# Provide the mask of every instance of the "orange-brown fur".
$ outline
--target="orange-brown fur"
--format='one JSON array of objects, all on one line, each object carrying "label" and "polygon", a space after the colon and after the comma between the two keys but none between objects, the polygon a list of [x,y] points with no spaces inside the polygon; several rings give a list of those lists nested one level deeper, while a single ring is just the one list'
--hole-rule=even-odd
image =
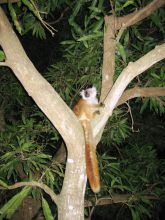
[{"label": "orange-brown fur", "polygon": [[90,122],[99,111],[98,110],[100,106],[99,104],[93,104],[82,98],[79,101],[75,106],[73,109],[74,113],[76,114],[80,121],[84,131],[86,145],[85,149],[86,159],[86,168],[87,176],[89,180],[90,185],[94,193],[95,192],[96,193],[100,191],[100,177],[99,173],[98,162],[96,154],[96,147],[94,144],[93,135],[91,126]]}]

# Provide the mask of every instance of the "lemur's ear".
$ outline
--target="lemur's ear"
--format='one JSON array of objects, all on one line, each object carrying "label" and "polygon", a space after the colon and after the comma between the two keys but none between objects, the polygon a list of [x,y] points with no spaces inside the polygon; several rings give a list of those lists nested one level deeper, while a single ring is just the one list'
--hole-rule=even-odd
[{"label": "lemur's ear", "polygon": [[98,90],[95,88],[97,87],[93,85],[91,88],[95,90]]},{"label": "lemur's ear", "polygon": [[93,92],[97,93],[97,90],[95,86],[91,86],[93,87],[91,88]]}]

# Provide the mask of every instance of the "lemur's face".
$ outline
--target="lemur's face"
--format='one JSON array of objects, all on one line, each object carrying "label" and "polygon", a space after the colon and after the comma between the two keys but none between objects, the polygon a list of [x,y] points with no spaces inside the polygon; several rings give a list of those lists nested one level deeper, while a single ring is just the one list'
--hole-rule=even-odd
[{"label": "lemur's face", "polygon": [[83,99],[94,98],[95,98],[97,94],[96,87],[91,87],[93,88],[89,88],[85,90],[82,90],[80,93],[80,95],[81,95]]}]

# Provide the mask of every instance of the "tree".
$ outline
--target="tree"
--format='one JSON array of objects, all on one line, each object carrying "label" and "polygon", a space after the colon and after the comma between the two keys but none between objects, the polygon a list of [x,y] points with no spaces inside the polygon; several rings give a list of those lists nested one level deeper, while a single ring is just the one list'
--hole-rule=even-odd
[{"label": "tree", "polygon": [[[0,9],[0,44],[6,57],[0,64],[2,66],[6,66],[12,69],[12,70],[27,92],[59,132],[66,144],[68,153],[64,180],[60,194],[56,195],[51,189],[41,182],[33,181],[16,183],[12,186],[5,186],[3,182],[3,187],[10,189],[25,186],[35,186],[39,187],[49,195],[58,208],[58,219],[84,219],[84,198],[86,182],[85,159],[85,142],[82,128],[78,120],[72,111],[58,94],[44,78],[38,72],[27,56],[2,9]],[[164,0],[154,0],[143,8],[127,15],[123,16],[116,16],[114,12],[111,16],[105,16],[104,45],[102,75],[101,98],[105,105],[101,113],[92,124],[94,136],[97,144],[100,140],[105,126],[109,118],[116,107],[135,97],[160,97],[165,95],[165,87],[135,86],[126,89],[132,82],[138,76],[158,62],[165,58],[165,44],[161,44],[148,52],[143,56],[134,62],[130,61],[128,65],[122,71],[114,82],[115,64],[115,54],[117,43],[123,62],[126,62],[126,53],[123,46],[119,42],[126,28],[135,24],[148,16],[160,7],[164,5]],[[89,34],[76,39],[88,48],[88,41],[95,39],[102,34],[100,30],[96,30],[93,35]],[[72,27],[77,30],[75,19],[81,7],[81,0],[76,4],[77,10],[74,7],[74,12],[69,21]],[[31,189],[26,187],[22,193],[26,196]],[[97,8],[91,5],[93,12]],[[125,197],[124,200],[127,201],[129,197]],[[82,31],[78,29],[80,36]]]}]

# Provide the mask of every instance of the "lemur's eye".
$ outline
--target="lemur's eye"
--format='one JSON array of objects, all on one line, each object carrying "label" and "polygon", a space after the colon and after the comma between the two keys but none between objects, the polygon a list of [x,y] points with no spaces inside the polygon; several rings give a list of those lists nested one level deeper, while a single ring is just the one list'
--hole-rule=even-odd
[{"label": "lemur's eye", "polygon": [[90,95],[90,94],[87,89],[85,92],[85,97],[89,97]]}]

